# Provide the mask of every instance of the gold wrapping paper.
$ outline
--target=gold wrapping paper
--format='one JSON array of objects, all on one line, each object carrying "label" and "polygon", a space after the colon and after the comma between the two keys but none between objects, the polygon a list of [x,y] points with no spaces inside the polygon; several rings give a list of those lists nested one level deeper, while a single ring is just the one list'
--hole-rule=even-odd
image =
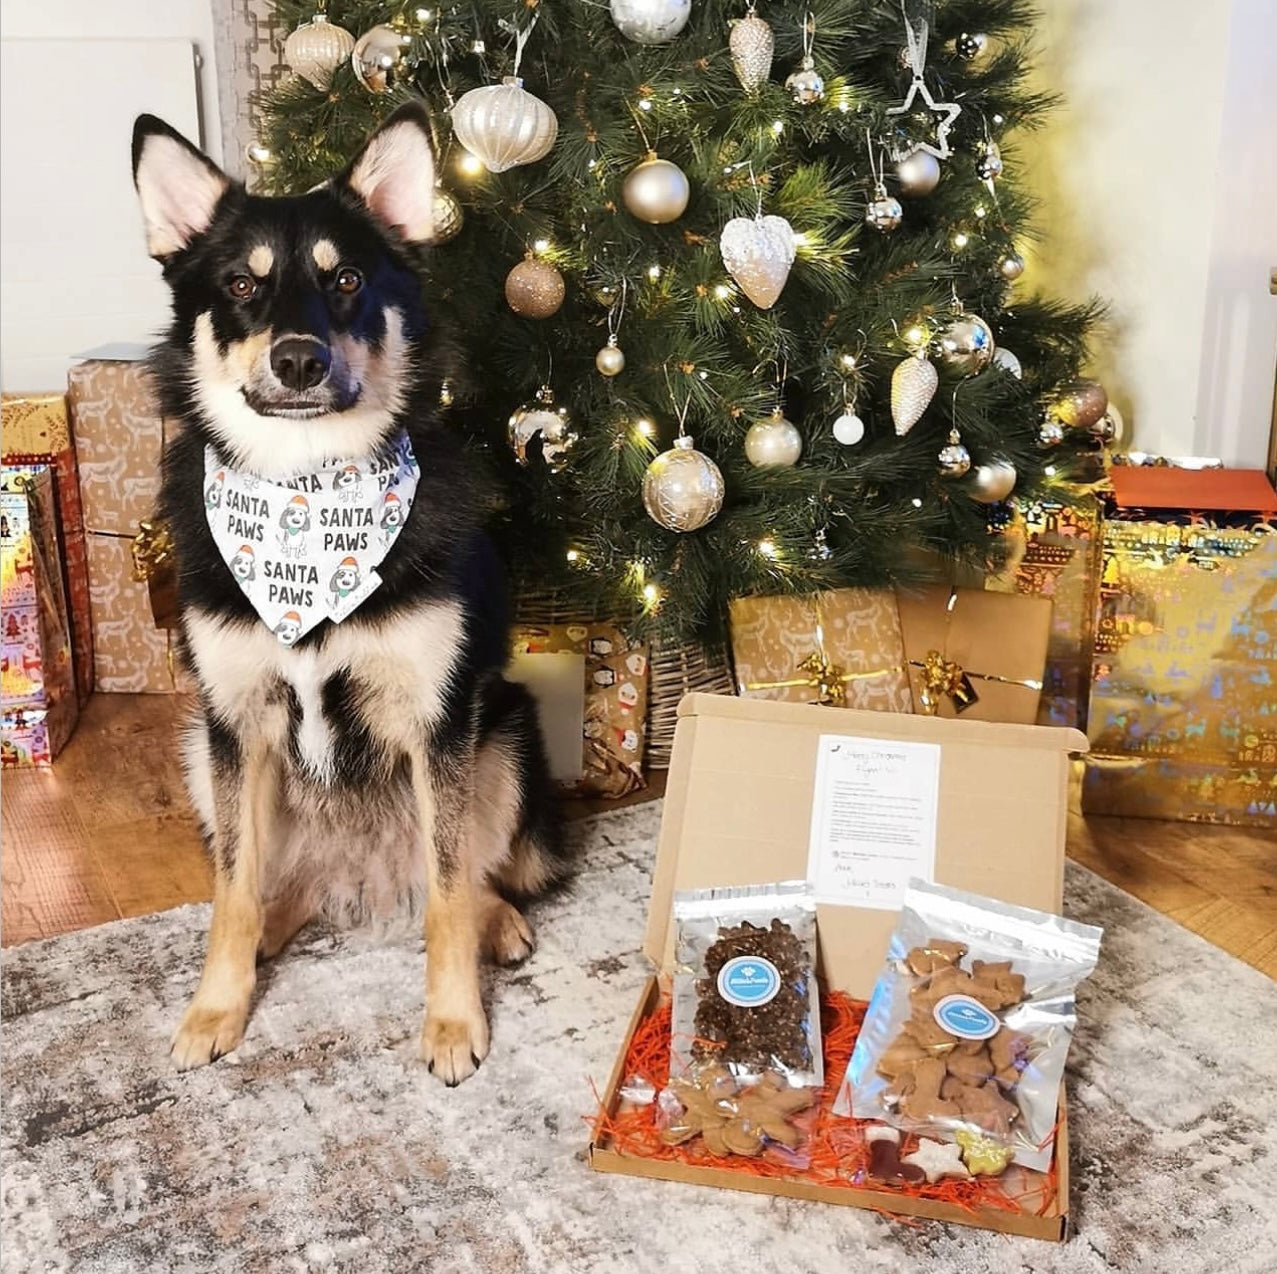
[{"label": "gold wrapping paper", "polygon": [[568,789],[575,795],[618,797],[646,786],[642,773],[648,701],[648,650],[646,644],[632,642],[617,626],[606,623],[518,625],[512,635],[512,653],[577,653],[585,656],[585,715],[583,727],[583,777]]},{"label": "gold wrapping paper", "polygon": [[732,651],[738,695],[802,703],[815,702],[866,710],[909,712],[912,707],[895,595],[890,590],[850,588],[803,596],[746,597],[733,600],[730,609]]},{"label": "gold wrapping paper", "polygon": [[1201,517],[1191,526],[1168,521],[1107,521],[1103,534],[1104,560],[1096,633],[1089,727],[1092,749],[1084,775],[1083,804],[1086,812],[1277,827],[1277,532],[1264,522],[1248,528],[1215,528]]},{"label": "gold wrapping paper", "polygon": [[1047,598],[1012,595],[937,585],[918,592],[899,592],[899,610],[915,710],[930,715],[1022,724],[1036,723],[1051,622],[1051,601]]}]

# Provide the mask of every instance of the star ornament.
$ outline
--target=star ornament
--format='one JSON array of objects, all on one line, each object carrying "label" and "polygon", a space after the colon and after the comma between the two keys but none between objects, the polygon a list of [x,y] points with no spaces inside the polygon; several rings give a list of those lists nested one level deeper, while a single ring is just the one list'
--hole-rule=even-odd
[{"label": "star ornament", "polygon": [[958,103],[936,102],[922,77],[915,74],[903,102],[898,106],[888,108],[885,113],[889,115],[903,115],[910,111],[916,98],[920,97],[930,112],[943,117],[936,124],[936,141],[934,145],[928,142],[916,142],[897,155],[897,159],[902,160],[919,151],[924,151],[939,159],[948,159],[952,152],[948,142],[948,135],[962,109]]},{"label": "star ornament", "polygon": [[923,1171],[928,1183],[934,1183],[944,1178],[969,1178],[971,1174],[962,1161],[962,1148],[954,1143],[942,1143],[921,1137],[916,1150],[902,1158],[901,1162],[915,1166]]}]

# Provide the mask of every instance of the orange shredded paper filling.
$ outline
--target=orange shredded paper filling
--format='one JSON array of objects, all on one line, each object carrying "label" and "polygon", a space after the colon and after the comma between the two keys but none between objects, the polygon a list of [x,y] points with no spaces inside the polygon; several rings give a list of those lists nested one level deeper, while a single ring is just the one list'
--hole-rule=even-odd
[{"label": "orange shredded paper filling", "polygon": [[[663,1143],[657,1123],[658,1103],[638,1106],[619,1100],[612,1111],[601,1105],[595,1124],[595,1143],[625,1155],[739,1173],[746,1176],[795,1180],[838,1189],[884,1191],[944,1202],[969,1211],[988,1209],[1044,1215],[1050,1210],[1058,1192],[1055,1160],[1044,1174],[1014,1167],[1001,1176],[948,1179],[915,1185],[889,1185],[869,1176],[869,1150],[863,1133],[872,1121],[835,1116],[832,1109],[868,1006],[838,991],[821,997],[825,1084],[814,1109],[793,1121],[808,1134],[801,1151],[810,1164],[800,1169],[769,1149],[757,1157],[712,1155],[699,1137],[675,1147]],[[636,1028],[621,1074],[627,1079],[646,1080],[658,1094],[668,1085],[670,1068],[671,1008],[666,997]],[[917,1148],[918,1137],[902,1133],[901,1157]]]}]

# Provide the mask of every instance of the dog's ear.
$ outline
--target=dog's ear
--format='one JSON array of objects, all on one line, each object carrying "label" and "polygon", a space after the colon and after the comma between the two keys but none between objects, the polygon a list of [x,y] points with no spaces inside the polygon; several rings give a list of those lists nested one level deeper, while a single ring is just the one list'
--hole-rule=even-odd
[{"label": "dog's ear", "polygon": [[143,213],[149,255],[162,260],[184,249],[210,226],[218,203],[231,184],[230,179],[185,138],[157,117],[145,114],[138,117],[134,126],[132,146],[133,174]]},{"label": "dog's ear", "polygon": [[434,236],[434,164],[428,118],[422,105],[410,101],[397,109],[375,132],[336,183],[354,193],[380,221],[409,243],[424,243]]}]

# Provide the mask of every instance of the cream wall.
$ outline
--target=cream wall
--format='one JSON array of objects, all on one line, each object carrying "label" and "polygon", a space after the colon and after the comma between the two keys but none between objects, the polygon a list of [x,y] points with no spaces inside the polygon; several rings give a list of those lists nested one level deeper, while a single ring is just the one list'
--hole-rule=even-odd
[{"label": "cream wall", "polygon": [[1094,293],[1111,299],[1113,320],[1094,367],[1133,428],[1132,447],[1165,455],[1219,455],[1229,462],[1262,466],[1267,454],[1277,342],[1277,299],[1267,295],[1268,266],[1277,265],[1277,0],[1048,0],[1038,34],[1041,85],[1064,94],[1065,104],[1042,133],[1019,140],[1019,159],[1043,205],[1038,224],[1044,239],[1031,250],[1027,283],[1079,300]]}]

